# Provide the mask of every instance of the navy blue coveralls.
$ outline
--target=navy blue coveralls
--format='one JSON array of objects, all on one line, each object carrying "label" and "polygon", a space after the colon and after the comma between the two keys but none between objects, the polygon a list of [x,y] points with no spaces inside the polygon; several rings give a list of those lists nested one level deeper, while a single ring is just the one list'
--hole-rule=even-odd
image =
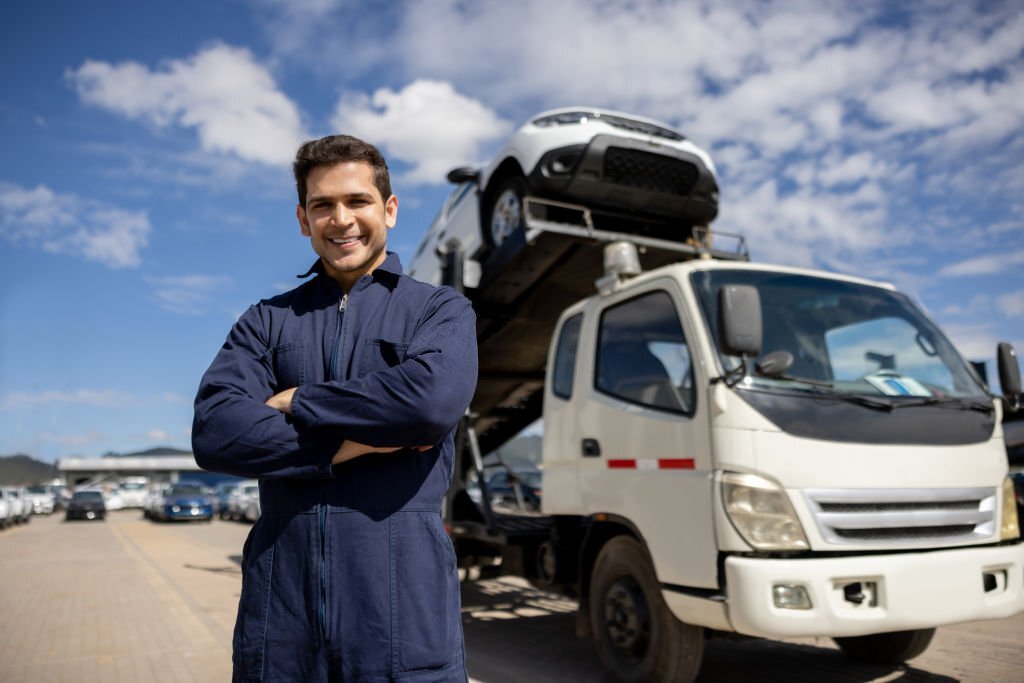
[{"label": "navy blue coveralls", "polygon": [[[201,382],[196,400],[192,438],[195,458],[204,469],[259,479],[262,515],[250,533],[243,551],[243,584],[233,642],[234,681],[466,681],[456,558],[438,512],[452,477],[454,430],[473,394],[477,371],[475,316],[468,301],[450,288],[436,288],[404,276],[397,256],[389,253],[383,265],[354,283],[344,302],[341,287],[317,265],[309,271],[318,275],[294,290],[254,305],[238,320]],[[394,453],[372,453],[331,468],[331,458],[345,439],[371,445],[408,447]],[[296,386],[291,417],[264,404],[272,394]],[[435,446],[425,453],[411,450],[424,445]]]}]

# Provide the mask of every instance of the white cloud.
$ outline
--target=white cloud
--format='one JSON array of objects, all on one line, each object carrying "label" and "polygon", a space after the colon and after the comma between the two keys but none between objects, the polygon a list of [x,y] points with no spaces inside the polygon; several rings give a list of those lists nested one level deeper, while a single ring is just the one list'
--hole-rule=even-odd
[{"label": "white cloud", "polygon": [[1013,317],[1024,316],[1024,290],[1018,290],[1018,291],[999,296],[996,300],[1000,311],[1008,317]]},{"label": "white cloud", "polygon": [[152,441],[170,441],[172,437],[166,430],[160,429],[153,429],[146,432],[145,436]]},{"label": "white cloud", "polygon": [[101,390],[79,389],[77,390],[48,390],[36,393],[22,392],[12,392],[0,396],[0,410],[10,410],[54,403],[67,403],[92,406],[107,407],[131,404],[133,396],[124,392],[113,390]]},{"label": "white cloud", "polygon": [[989,254],[975,257],[945,266],[939,271],[939,275],[949,277],[981,275],[992,275],[1024,265],[1024,250],[1003,253]]},{"label": "white cloud", "polygon": [[166,310],[179,314],[196,315],[202,314],[213,295],[231,283],[231,279],[226,276],[192,275],[181,276],[145,277],[146,282],[153,288],[153,294],[160,306]]},{"label": "white cloud", "polygon": [[107,439],[103,434],[97,431],[90,431],[88,432],[73,434],[59,434],[51,432],[42,432],[37,435],[37,441],[44,443],[55,443],[64,446],[81,446],[101,442]]},{"label": "white cloud", "polygon": [[109,63],[89,60],[67,75],[83,102],[161,127],[173,124],[196,130],[203,151],[234,155],[244,160],[276,165],[288,164],[305,135],[299,109],[280,89],[266,67],[258,63],[247,49],[215,44],[186,59],[167,61],[154,70],[136,62]]},{"label": "white cloud", "polygon": [[61,194],[41,185],[31,189],[12,184],[0,182],[0,236],[14,244],[26,244],[51,253],[77,255],[113,268],[138,267],[141,263],[140,252],[147,244],[151,227],[146,213],[128,211],[72,194]]},{"label": "white cloud", "polygon": [[34,392],[10,392],[0,395],[0,410],[7,411],[30,408],[42,405],[57,404],[68,404],[103,408],[135,405],[144,402],[179,404],[190,404],[190,400],[169,391],[159,395],[142,397],[132,393],[113,389],[75,389],[73,390],[45,390]]},{"label": "white cloud", "polygon": [[446,173],[454,167],[480,161],[481,148],[489,142],[508,133],[510,124],[481,102],[458,93],[450,83],[428,80],[416,80],[398,91],[382,87],[369,96],[363,94],[347,94],[339,101],[332,123],[336,130],[366,138],[381,146],[388,157],[408,164],[412,167],[404,178],[412,183],[443,183]]}]

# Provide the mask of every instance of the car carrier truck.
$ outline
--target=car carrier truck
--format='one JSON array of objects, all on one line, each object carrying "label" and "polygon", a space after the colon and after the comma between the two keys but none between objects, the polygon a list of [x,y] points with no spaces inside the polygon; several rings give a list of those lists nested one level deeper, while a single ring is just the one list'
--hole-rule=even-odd
[{"label": "car carrier truck", "polygon": [[[527,198],[523,231],[492,254],[475,255],[481,268],[478,287],[465,290],[477,309],[480,358],[479,389],[459,435],[458,468],[443,512],[462,566],[522,575],[539,587],[579,599],[577,632],[593,639],[603,666],[623,681],[683,681],[697,676],[705,634],[721,631],[771,638],[831,637],[848,656],[876,663],[900,663],[925,651],[938,625],[1005,617],[1024,611],[1024,556],[1000,424],[1001,411],[1019,403],[1020,371],[1011,346],[999,345],[1002,397],[994,396],[930,318],[908,297],[889,285],[832,273],[751,263],[741,240],[729,251],[712,249],[707,233],[679,243],[594,230],[585,210]],[[539,417],[543,417],[542,513],[492,509],[483,476],[483,458]],[[459,286],[466,258],[456,243],[441,253],[446,281]],[[465,481],[474,469],[484,490],[476,504],[466,492]]]}]

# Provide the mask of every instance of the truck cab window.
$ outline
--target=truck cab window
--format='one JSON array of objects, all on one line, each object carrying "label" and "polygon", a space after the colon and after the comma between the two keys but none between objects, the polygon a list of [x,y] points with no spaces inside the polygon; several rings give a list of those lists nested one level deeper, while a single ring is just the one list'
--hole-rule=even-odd
[{"label": "truck cab window", "polygon": [[692,366],[688,347],[676,309],[668,292],[655,291],[610,307],[602,314],[600,323],[595,385],[597,390],[620,399],[655,409],[692,415],[695,401]]},{"label": "truck cab window", "polygon": [[576,314],[567,320],[562,327],[559,337],[555,355],[552,390],[555,395],[561,398],[567,399],[571,397],[577,348],[582,320],[582,314]]}]

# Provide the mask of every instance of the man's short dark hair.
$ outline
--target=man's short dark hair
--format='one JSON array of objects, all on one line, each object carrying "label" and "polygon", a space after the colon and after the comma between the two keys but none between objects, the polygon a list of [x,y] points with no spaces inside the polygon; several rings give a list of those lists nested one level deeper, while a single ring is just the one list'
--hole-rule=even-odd
[{"label": "man's short dark hair", "polygon": [[371,166],[374,184],[380,192],[382,198],[385,202],[392,194],[388,168],[384,158],[376,147],[358,138],[347,135],[333,135],[305,142],[298,150],[293,165],[299,204],[305,208],[307,196],[307,178],[313,168],[349,162],[365,162]]}]

